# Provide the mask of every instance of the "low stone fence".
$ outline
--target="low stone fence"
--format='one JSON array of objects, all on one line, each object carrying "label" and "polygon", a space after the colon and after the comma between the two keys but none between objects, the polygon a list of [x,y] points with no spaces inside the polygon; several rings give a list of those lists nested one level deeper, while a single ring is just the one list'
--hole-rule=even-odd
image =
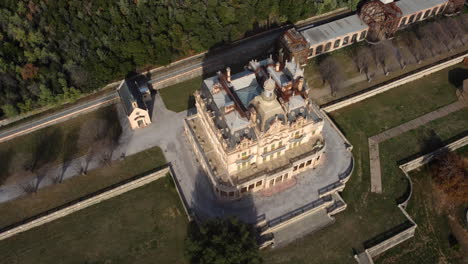
[{"label": "low stone fence", "polygon": [[326,112],[331,112],[353,104],[389,90],[412,81],[416,80],[425,76],[461,62],[467,56],[468,52],[463,52],[462,54],[458,54],[427,66],[423,67],[423,69],[417,69],[408,73],[390,80],[383,83],[344,97],[321,106],[321,109]]},{"label": "low stone fence", "polygon": [[404,172],[408,172],[428,163],[429,162],[433,160],[439,154],[444,151],[448,150],[450,151],[455,150],[464,146],[468,144],[468,136],[464,136],[464,137],[457,140],[453,142],[430,153],[421,156],[403,164],[399,166]]},{"label": "low stone fence", "polygon": [[413,224],[411,227],[407,228],[395,235],[386,240],[383,241],[367,249],[366,250],[368,254],[372,257],[374,257],[399,244],[414,236],[414,235],[417,225]]},{"label": "low stone fence", "polygon": [[170,173],[170,169],[167,165],[166,167],[146,175],[137,176],[113,185],[89,195],[78,199],[63,205],[27,219],[9,226],[0,229],[0,240],[2,240],[33,228],[47,223],[88,207],[135,189],[150,183],[163,177],[168,173]]}]

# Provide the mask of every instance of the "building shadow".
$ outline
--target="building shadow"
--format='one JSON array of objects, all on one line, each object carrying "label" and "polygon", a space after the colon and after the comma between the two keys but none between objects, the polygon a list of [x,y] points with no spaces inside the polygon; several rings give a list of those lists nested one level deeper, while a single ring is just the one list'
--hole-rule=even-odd
[{"label": "building shadow", "polygon": [[468,79],[468,69],[462,68],[457,68],[450,70],[448,73],[448,79],[450,83],[458,89],[459,89],[462,87],[464,79]]}]

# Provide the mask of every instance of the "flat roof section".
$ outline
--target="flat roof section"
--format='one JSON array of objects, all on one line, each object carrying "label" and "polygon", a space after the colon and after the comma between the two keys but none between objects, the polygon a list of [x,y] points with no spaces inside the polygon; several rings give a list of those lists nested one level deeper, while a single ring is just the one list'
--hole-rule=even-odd
[{"label": "flat roof section", "polygon": [[396,1],[397,6],[402,10],[402,16],[405,16],[410,15],[429,8],[448,2],[445,0],[401,0],[397,2]]},{"label": "flat roof section", "polygon": [[[309,42],[310,46],[327,42],[333,39],[347,35],[351,33],[360,31],[368,29],[368,26],[356,15],[352,15],[326,24],[304,30],[299,32],[305,37],[305,39]],[[427,0],[420,0],[425,1]]]}]

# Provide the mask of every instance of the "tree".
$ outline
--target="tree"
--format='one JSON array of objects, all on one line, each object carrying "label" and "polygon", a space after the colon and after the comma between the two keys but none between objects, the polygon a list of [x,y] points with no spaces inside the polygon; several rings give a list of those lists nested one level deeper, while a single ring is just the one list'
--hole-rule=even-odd
[{"label": "tree", "polygon": [[467,167],[464,160],[460,156],[453,152],[446,152],[436,159],[432,166],[432,173],[435,187],[442,192],[445,196],[446,201],[443,203],[449,206],[449,210],[454,206],[468,203],[468,174]]},{"label": "tree", "polygon": [[375,66],[375,63],[373,58],[372,57],[372,51],[367,46],[364,46],[357,48],[354,56],[354,59],[356,63],[358,69],[361,74],[364,72],[366,75],[368,80],[372,80],[370,79],[372,78],[369,73],[371,68],[372,70]]},{"label": "tree", "polygon": [[333,57],[329,56],[328,56],[319,64],[319,68],[322,78],[324,82],[326,81],[330,84],[331,92],[332,96],[335,96],[337,91],[341,89],[343,84],[344,78],[344,73],[340,65],[336,61]]},{"label": "tree", "polygon": [[254,234],[253,227],[238,220],[232,217],[226,220],[220,219],[211,220],[198,226],[195,222],[191,223],[185,245],[186,254],[192,264],[211,264],[215,263],[222,264],[258,264],[262,262]]},{"label": "tree", "polygon": [[393,48],[389,42],[386,42],[375,45],[373,45],[372,48],[376,62],[381,65],[382,68],[385,75],[387,75],[392,71],[394,67],[393,62],[395,58],[394,59],[395,56]]},{"label": "tree", "polygon": [[14,106],[10,104],[6,104],[6,105],[1,106],[1,108],[4,113],[6,117],[10,118],[15,116],[18,115],[18,110]]}]

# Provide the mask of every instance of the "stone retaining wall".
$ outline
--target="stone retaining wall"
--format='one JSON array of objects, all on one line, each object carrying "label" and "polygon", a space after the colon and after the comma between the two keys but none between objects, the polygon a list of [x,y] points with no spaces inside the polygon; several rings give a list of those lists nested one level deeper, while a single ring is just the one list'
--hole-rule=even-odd
[{"label": "stone retaining wall", "polygon": [[345,107],[361,101],[394,88],[407,83],[421,78],[425,76],[456,64],[460,63],[467,56],[466,52],[461,55],[436,65],[409,75],[405,77],[401,78],[389,83],[360,94],[358,94],[347,99],[336,102],[325,106],[321,109],[326,112],[331,112]]},{"label": "stone retaining wall", "polygon": [[399,166],[404,172],[408,172],[428,163],[432,160],[439,154],[443,151],[447,150],[452,151],[462,147],[468,144],[468,136],[459,139],[453,142],[430,153],[421,156],[403,164]]},{"label": "stone retaining wall", "polygon": [[390,238],[370,248],[366,249],[367,253],[372,257],[374,257],[399,244],[414,236],[415,230],[417,226],[418,225],[413,225],[413,226]]},{"label": "stone retaining wall", "polygon": [[71,203],[71,205],[64,207],[58,207],[51,210],[51,212],[45,215],[38,215],[23,223],[14,224],[9,227],[4,228],[0,234],[0,240],[2,240],[33,228],[47,223],[88,207],[122,194],[150,183],[163,177],[170,172],[169,166],[162,169],[144,176],[138,177],[128,182],[125,181],[117,186],[103,192],[99,192],[95,195],[89,198],[83,200],[79,199]]}]

